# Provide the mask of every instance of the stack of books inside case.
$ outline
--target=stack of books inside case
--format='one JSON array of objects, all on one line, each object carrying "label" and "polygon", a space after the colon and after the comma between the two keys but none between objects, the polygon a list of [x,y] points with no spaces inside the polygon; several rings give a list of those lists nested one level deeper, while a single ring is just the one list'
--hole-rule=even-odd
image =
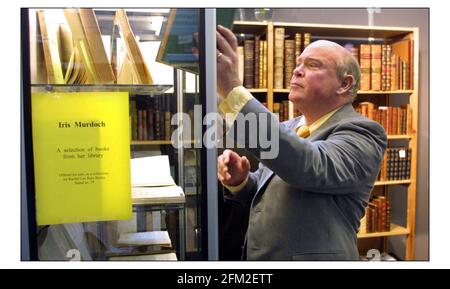
[{"label": "stack of books inside case", "polygon": [[134,205],[157,204],[176,204],[185,203],[185,194],[180,186],[176,185],[170,173],[170,169],[169,160],[167,155],[163,155],[159,156],[155,156],[131,159],[131,172],[132,194],[132,201]]},{"label": "stack of books inside case", "polygon": [[[167,155],[154,156],[131,159],[131,168],[132,200],[133,206],[148,206],[168,204],[185,204],[185,195],[183,191],[174,181],[170,173],[170,169],[169,160]],[[156,230],[147,232],[133,232],[121,233],[117,242],[117,249],[111,254],[108,260],[134,260],[138,261],[149,260],[177,260],[176,254],[173,252],[171,239],[167,231],[160,231]]]},{"label": "stack of books inside case", "polygon": [[[114,261],[124,261],[131,260],[129,261],[166,260],[177,260],[176,254],[173,252],[169,252],[165,253],[164,247],[169,250],[172,246],[170,238],[167,231],[153,231],[149,232],[145,232],[131,233],[121,234],[118,241],[118,246],[125,249],[128,247],[138,247],[139,249],[133,251],[133,255],[127,255],[127,254],[116,256],[112,256],[107,260]],[[150,247],[154,247],[150,254],[146,247]],[[155,247],[159,249],[160,250],[155,250]]]}]

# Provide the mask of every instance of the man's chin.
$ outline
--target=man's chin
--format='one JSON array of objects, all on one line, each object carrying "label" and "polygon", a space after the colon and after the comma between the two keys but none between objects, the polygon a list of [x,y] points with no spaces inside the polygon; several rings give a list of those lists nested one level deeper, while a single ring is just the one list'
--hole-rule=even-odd
[{"label": "man's chin", "polygon": [[290,92],[288,96],[288,99],[293,102],[295,103],[299,101],[298,100],[302,98],[302,94],[301,96],[298,92],[294,92],[292,88],[291,88]]}]

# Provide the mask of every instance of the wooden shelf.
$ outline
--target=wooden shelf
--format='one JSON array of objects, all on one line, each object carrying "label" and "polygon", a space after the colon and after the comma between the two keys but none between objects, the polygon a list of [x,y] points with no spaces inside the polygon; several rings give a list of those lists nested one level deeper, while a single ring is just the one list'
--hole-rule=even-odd
[{"label": "wooden shelf", "polygon": [[375,182],[375,186],[390,185],[406,185],[411,183],[411,180],[397,180],[393,181],[379,181]]},{"label": "wooden shelf", "polygon": [[254,93],[267,93],[268,89],[266,88],[251,88],[253,89],[248,89],[249,92]]},{"label": "wooden shelf", "polygon": [[[374,95],[393,94],[412,94],[413,92],[413,90],[405,90],[387,91],[361,91],[362,90],[358,91],[359,96],[360,95]],[[290,89],[285,88],[283,89],[274,89],[273,92],[276,93],[289,93],[290,91]]]},{"label": "wooden shelf", "polygon": [[403,139],[411,139],[412,137],[412,135],[389,135],[387,136],[388,140]]},{"label": "wooden shelf", "polygon": [[255,33],[260,34],[264,34],[267,28],[267,23],[260,22],[254,21],[234,21],[233,24],[233,32],[239,34],[253,34]]},{"label": "wooden shelf", "polygon": [[273,89],[273,92],[276,93],[289,93],[290,91],[290,89]]},{"label": "wooden shelf", "polygon": [[356,25],[339,25],[327,24],[305,23],[277,22],[273,22],[273,27],[284,27],[286,30],[286,34],[291,34],[294,32],[306,33],[311,33],[312,36],[327,37],[334,37],[347,39],[356,38],[366,38],[370,37],[382,39],[389,38],[397,38],[402,37],[414,31],[413,29],[406,27],[372,27]]},{"label": "wooden shelf", "polygon": [[360,232],[356,236],[360,239],[364,238],[381,237],[394,236],[403,235],[407,235],[410,233],[408,229],[404,227],[400,226],[396,224],[391,224],[391,230],[388,232],[380,232],[366,233],[366,229],[365,224],[362,223],[360,228]]},{"label": "wooden shelf", "polygon": [[413,90],[403,90],[379,91],[364,91],[360,90],[359,89],[358,94],[364,95],[365,93],[366,95],[369,94],[412,94],[413,92]]}]

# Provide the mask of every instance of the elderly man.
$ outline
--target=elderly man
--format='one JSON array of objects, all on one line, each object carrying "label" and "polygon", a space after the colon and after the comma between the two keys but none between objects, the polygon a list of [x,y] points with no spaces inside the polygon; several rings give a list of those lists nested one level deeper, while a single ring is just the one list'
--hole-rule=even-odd
[{"label": "elderly man", "polygon": [[[357,260],[359,255],[357,248],[357,231],[375,181],[387,142],[384,130],[379,124],[364,117],[354,111],[352,104],[358,90],[360,74],[358,63],[346,49],[333,42],[321,40],[308,45],[299,57],[292,77],[289,98],[303,115],[283,123],[276,123],[270,127],[279,131],[279,152],[275,158],[267,159],[261,158],[262,147],[248,148],[260,161],[258,170],[251,172],[248,160],[228,149],[218,157],[218,178],[228,190],[225,197],[251,204],[249,221],[243,255],[246,260]],[[217,30],[217,83],[221,112],[229,115],[232,123],[239,114],[272,114],[245,89],[239,81],[238,72],[237,39],[229,29],[219,26]],[[236,133],[237,143],[249,145],[249,134]]]}]

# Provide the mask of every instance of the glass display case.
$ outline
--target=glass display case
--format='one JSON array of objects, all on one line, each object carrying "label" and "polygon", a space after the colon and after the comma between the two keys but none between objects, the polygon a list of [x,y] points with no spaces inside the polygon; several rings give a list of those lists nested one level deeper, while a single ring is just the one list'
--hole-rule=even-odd
[{"label": "glass display case", "polygon": [[[22,22],[22,222],[22,260],[196,260],[217,258],[217,181],[215,177],[215,150],[202,148],[202,134],[208,128],[202,126],[202,115],[215,109],[211,104],[216,102],[214,78],[211,83],[204,73],[215,60],[215,49],[207,39],[215,36],[205,21],[215,21],[215,10],[209,9],[25,9],[21,10]],[[171,57],[172,62],[189,54],[190,72],[165,64],[158,55],[164,55],[172,45],[184,45]],[[197,19],[190,19],[190,28],[178,32],[175,44],[167,40],[173,33],[177,13],[182,15],[191,13],[197,15]],[[195,122],[199,122],[199,133],[194,133]]]}]

